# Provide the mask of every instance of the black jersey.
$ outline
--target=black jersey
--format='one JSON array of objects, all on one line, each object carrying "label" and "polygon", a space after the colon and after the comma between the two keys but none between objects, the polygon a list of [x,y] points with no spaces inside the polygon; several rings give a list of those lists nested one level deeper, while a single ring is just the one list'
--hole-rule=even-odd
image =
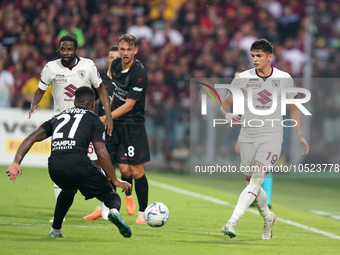
[{"label": "black jersey", "polygon": [[[51,147],[51,155],[49,158],[49,165],[51,164],[72,164],[76,165],[81,163],[90,161],[87,155],[87,150],[90,142],[97,141],[105,142],[105,129],[104,125],[97,115],[96,116],[93,112],[81,107],[76,107],[65,110],[51,119],[42,124],[41,128],[45,129],[47,137],[52,136]],[[60,161],[61,158],[64,161]]]},{"label": "black jersey", "polygon": [[144,122],[145,104],[145,100],[147,83],[147,79],[146,72],[144,67],[138,60],[134,60],[128,71],[122,71],[122,65],[121,58],[113,60],[111,67],[112,80],[114,87],[114,97],[112,105],[116,109],[125,103],[128,98],[136,100],[136,102],[132,110],[125,114],[113,120],[115,124],[116,123],[121,124],[126,124],[139,125]]},{"label": "black jersey", "polygon": [[[101,72],[100,75],[103,82],[105,88],[106,88],[110,101],[111,103],[112,99],[114,90],[114,86],[112,81],[108,75],[108,71],[110,70],[106,70],[105,72]],[[104,116],[105,114],[105,110],[103,105],[100,99],[99,101],[99,105],[98,116]],[[115,109],[112,103],[111,107],[111,111],[113,111]]]}]

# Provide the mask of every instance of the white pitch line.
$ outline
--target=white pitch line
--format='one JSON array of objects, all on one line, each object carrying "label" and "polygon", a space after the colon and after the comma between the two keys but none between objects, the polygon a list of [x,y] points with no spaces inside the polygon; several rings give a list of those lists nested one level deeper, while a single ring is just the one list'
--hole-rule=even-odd
[{"label": "white pitch line", "polygon": [[[0,225],[7,225],[24,226],[49,226],[52,224],[48,224],[32,223],[24,223],[18,222],[8,223],[4,222],[6,223],[0,223]],[[75,225],[67,225],[67,227],[77,227],[82,228],[99,229],[108,229],[109,227],[92,226]]]},{"label": "white pitch line", "polygon": [[336,220],[340,220],[340,215],[334,215],[328,212],[323,211],[311,210],[310,212],[314,214],[321,215],[319,216],[324,216],[332,218]]},{"label": "white pitch line", "polygon": [[[158,187],[178,193],[197,198],[201,199],[218,204],[234,208],[236,206],[232,204],[222,200],[209,196],[203,195],[199,193],[194,192],[163,183],[151,180],[147,180],[150,185]],[[315,233],[324,235],[333,239],[340,239],[340,236],[312,227],[288,220],[278,217],[276,220],[286,224],[304,229]],[[247,211],[254,214],[258,214],[258,211],[253,209],[248,209]]]}]

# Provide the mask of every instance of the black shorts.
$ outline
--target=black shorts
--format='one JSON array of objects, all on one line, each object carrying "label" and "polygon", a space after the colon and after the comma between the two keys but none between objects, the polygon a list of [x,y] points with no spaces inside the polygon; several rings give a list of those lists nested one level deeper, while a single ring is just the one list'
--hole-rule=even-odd
[{"label": "black shorts", "polygon": [[90,199],[94,197],[102,196],[106,194],[111,192],[113,189],[108,180],[106,176],[102,173],[100,169],[91,162],[85,167],[71,167],[68,169],[67,167],[63,166],[62,170],[53,167],[49,167],[49,173],[51,178],[53,182],[59,186],[63,190],[79,190],[86,199]]},{"label": "black shorts", "polygon": [[107,141],[106,144],[107,149],[111,156],[112,164],[117,163],[126,163],[130,165],[138,165],[143,164],[150,161],[150,156],[148,140],[146,132],[144,125],[120,125],[115,123],[113,131],[111,136],[106,136]]},{"label": "black shorts", "polygon": [[118,156],[114,156],[115,160],[115,161],[112,162],[124,164],[128,164],[128,161],[124,155],[125,153],[125,149],[123,145],[121,144],[118,148],[116,155]]}]

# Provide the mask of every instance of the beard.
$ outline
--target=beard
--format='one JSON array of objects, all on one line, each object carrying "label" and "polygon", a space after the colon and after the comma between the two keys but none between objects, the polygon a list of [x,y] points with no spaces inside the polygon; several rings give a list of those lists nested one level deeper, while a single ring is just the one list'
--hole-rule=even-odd
[{"label": "beard", "polygon": [[75,56],[71,56],[67,59],[69,60],[64,60],[64,57],[61,58],[61,61],[63,65],[68,66],[69,65],[75,60],[76,56],[74,55]]}]

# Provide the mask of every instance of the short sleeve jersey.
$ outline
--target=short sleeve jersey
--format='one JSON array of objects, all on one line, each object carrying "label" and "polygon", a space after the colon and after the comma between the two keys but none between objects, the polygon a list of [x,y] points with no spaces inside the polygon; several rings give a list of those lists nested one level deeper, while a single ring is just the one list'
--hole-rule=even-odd
[{"label": "short sleeve jersey", "polygon": [[46,131],[47,137],[52,136],[51,147],[51,155],[49,159],[49,165],[53,160],[60,159],[66,160],[62,162],[59,161],[59,164],[70,163],[75,164],[82,161],[88,162],[87,151],[90,142],[97,142],[97,141],[105,143],[105,129],[104,125],[97,115],[96,116],[93,112],[81,107],[75,107],[66,110],[42,124],[41,128],[42,128]]},{"label": "short sleeve jersey", "polygon": [[[100,74],[101,78],[103,82],[105,88],[106,88],[110,101],[111,103],[113,95],[114,87],[113,83],[111,79],[108,75],[109,70],[106,71],[101,73]],[[98,116],[104,116],[105,114],[105,110],[103,105],[100,99],[99,101],[99,105]],[[113,103],[111,106],[111,111],[115,110],[114,109]]]},{"label": "short sleeve jersey", "polygon": [[78,58],[76,65],[71,68],[66,67],[61,63],[61,59],[56,59],[58,60],[48,62],[42,70],[39,85],[38,87],[43,90],[47,90],[50,84],[54,101],[54,115],[58,114],[67,109],[74,107],[75,91],[80,87],[84,86],[91,87],[92,84],[96,88],[102,85],[102,81],[95,65],[93,61],[89,59],[83,58]]},{"label": "short sleeve jersey", "polygon": [[122,71],[122,66],[121,59],[120,58],[113,60],[111,67],[112,80],[114,87],[114,97],[112,105],[114,109],[116,109],[125,103],[127,99],[137,100],[132,110],[123,115],[118,118],[114,119],[114,123],[120,124],[139,125],[144,122],[145,106],[145,101],[147,85],[147,77],[146,72],[144,67],[138,60],[134,60],[133,64],[131,65],[129,69]]},{"label": "short sleeve jersey", "polygon": [[[238,87],[242,90],[244,97],[244,114],[241,119],[242,123],[239,139],[240,142],[253,142],[259,139],[267,141],[267,140],[272,141],[273,140],[282,142],[283,136],[283,127],[281,124],[282,120],[281,109],[281,92],[282,88],[290,88],[294,87],[294,82],[291,76],[287,73],[276,68],[272,68],[272,74],[267,77],[258,76],[254,68],[241,73],[233,80],[231,85]],[[277,103],[275,111],[267,115],[258,115],[252,112],[248,105],[248,94],[251,93],[252,102],[250,102],[254,109],[260,111],[269,110],[276,106],[273,103],[275,92],[277,95]],[[287,93],[286,98],[293,99],[296,93]],[[237,99],[234,96],[234,104]]]}]

